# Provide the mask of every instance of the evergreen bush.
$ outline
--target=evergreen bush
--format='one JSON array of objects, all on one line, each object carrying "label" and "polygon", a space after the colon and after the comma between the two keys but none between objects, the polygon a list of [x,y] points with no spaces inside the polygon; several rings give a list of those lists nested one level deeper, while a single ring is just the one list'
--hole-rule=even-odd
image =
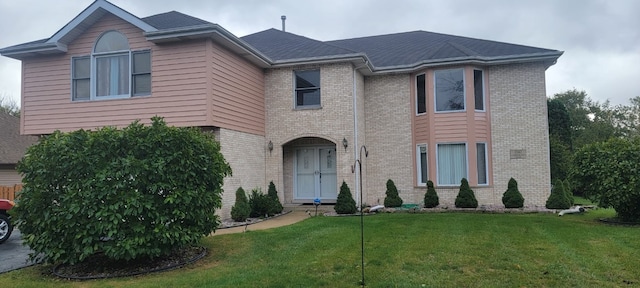
[{"label": "evergreen bush", "polygon": [[276,189],[275,185],[272,180],[269,184],[268,191],[267,195],[268,195],[271,201],[270,200],[270,205],[269,214],[273,215],[281,213],[283,211],[283,207],[279,199],[277,190]]},{"label": "evergreen bush", "polygon": [[458,208],[477,208],[478,204],[473,191],[469,186],[468,182],[466,178],[462,178],[461,183],[460,189],[455,201],[455,206]]},{"label": "evergreen bush", "polygon": [[236,192],[236,199],[234,205],[231,210],[231,216],[234,221],[241,222],[245,221],[249,217],[251,212],[251,208],[245,192],[243,188],[239,187]]},{"label": "evergreen bush", "polygon": [[510,178],[507,189],[503,195],[502,200],[503,205],[504,204],[505,208],[522,208],[524,204],[524,199],[522,195],[519,191],[517,186],[517,182],[514,178]]},{"label": "evergreen bush", "polygon": [[333,209],[339,214],[352,214],[356,213],[357,209],[355,200],[353,198],[349,187],[344,180],[341,186],[339,194],[337,198],[336,204]]},{"label": "evergreen bush", "polygon": [[567,179],[562,182],[562,183],[564,187],[563,187],[570,206],[573,206],[575,203],[574,196],[572,190],[572,188],[568,179]]},{"label": "evergreen bush", "polygon": [[261,188],[254,188],[251,192],[249,199],[249,203],[251,210],[250,217],[268,217],[274,215],[272,205],[272,199],[266,194],[262,193]]},{"label": "evergreen bush", "polygon": [[438,206],[439,204],[439,198],[434,187],[433,181],[429,180],[427,182],[427,192],[425,193],[424,200],[424,207],[427,208],[433,208]]},{"label": "evergreen bush", "polygon": [[547,199],[545,207],[549,209],[568,209],[571,205],[569,200],[565,191],[565,186],[561,180],[556,180],[553,185],[551,193],[548,199]]},{"label": "evergreen bush", "polygon": [[384,206],[387,207],[399,207],[402,205],[403,201],[400,197],[398,193],[397,189],[394,183],[390,178],[386,183],[386,196],[384,200]]}]

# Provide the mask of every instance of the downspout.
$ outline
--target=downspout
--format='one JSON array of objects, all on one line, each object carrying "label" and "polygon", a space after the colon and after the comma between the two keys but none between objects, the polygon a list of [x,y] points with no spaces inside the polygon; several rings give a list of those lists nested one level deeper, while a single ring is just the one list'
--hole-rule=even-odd
[{"label": "downspout", "polygon": [[358,203],[361,198],[359,195],[360,191],[359,186],[359,179],[361,176],[358,169],[355,169],[355,160],[357,160],[359,148],[358,135],[358,122],[357,89],[357,70],[358,70],[367,66],[368,62],[369,61],[365,60],[363,66],[355,67],[353,71],[353,104],[354,126],[354,143],[353,147],[354,153],[354,174],[355,192],[356,190],[355,196],[358,210],[360,210],[362,203]]}]

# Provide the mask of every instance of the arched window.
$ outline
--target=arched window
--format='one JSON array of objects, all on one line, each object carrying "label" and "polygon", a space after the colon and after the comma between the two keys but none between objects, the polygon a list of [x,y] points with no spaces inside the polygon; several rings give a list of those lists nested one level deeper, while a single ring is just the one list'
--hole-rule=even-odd
[{"label": "arched window", "polygon": [[89,100],[119,98],[151,94],[151,70],[150,51],[131,51],[127,37],[118,31],[108,31],[99,36],[95,44],[91,56],[77,57],[72,58],[73,93],[73,100]]}]

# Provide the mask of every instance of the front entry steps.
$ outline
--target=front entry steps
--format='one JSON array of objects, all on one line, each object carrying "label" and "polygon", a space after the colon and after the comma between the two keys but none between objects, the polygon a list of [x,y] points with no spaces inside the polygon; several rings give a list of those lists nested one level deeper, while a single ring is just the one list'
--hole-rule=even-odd
[{"label": "front entry steps", "polygon": [[[283,207],[285,211],[300,211],[304,212],[315,213],[316,209],[315,205],[311,204],[283,204]],[[320,212],[331,212],[335,211],[334,209],[335,205],[333,204],[322,204],[317,207],[317,211]]]}]

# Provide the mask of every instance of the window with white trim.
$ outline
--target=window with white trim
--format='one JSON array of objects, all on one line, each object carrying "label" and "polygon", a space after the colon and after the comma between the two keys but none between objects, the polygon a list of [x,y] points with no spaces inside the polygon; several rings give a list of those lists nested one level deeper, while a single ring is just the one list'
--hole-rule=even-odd
[{"label": "window with white trim", "polygon": [[428,180],[428,176],[427,145],[425,144],[418,144],[416,151],[416,160],[417,182],[418,186],[425,186]]},{"label": "window with white trim", "polygon": [[302,71],[295,71],[295,108],[316,108],[321,106],[320,81],[320,70],[306,70]]},{"label": "window with white trim", "polygon": [[481,70],[473,70],[474,72],[474,94],[475,110],[481,111],[485,111],[484,104],[484,88],[483,71]]},{"label": "window with white trim", "polygon": [[434,72],[435,96],[435,106],[436,112],[459,111],[465,110],[465,100],[464,69],[460,68],[460,69],[437,70]]},{"label": "window with white trim", "polygon": [[462,178],[467,178],[467,152],[465,143],[458,143],[454,144],[437,144],[437,171],[438,185],[447,186],[459,186]]},{"label": "window with white trim", "polygon": [[151,54],[149,50],[131,51],[126,36],[118,31],[107,31],[100,36],[96,42],[91,56],[72,57],[72,100],[92,100],[118,98],[127,98],[132,96],[147,95],[151,94]]},{"label": "window with white trim", "polygon": [[426,74],[416,75],[416,112],[417,114],[421,114],[426,113]]},{"label": "window with white trim", "polygon": [[486,143],[476,143],[476,149],[477,159],[476,164],[477,162],[478,185],[488,185],[488,171],[487,154]]}]

